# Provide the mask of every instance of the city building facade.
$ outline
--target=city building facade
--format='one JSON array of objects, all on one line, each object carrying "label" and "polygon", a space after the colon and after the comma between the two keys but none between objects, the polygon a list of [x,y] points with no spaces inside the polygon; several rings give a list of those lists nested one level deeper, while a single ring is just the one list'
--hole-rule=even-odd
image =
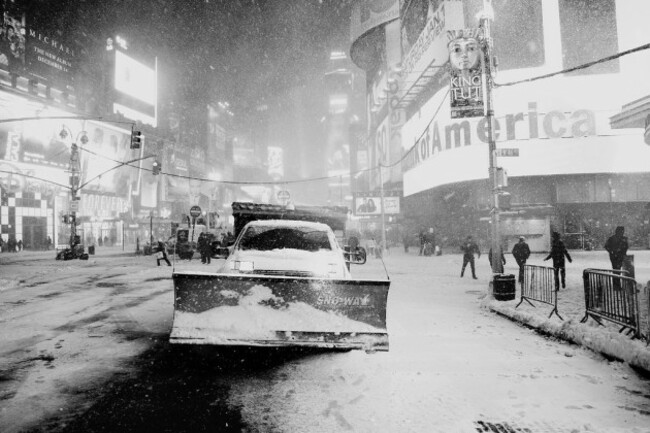
[{"label": "city building facade", "polygon": [[[511,198],[511,208],[500,213],[502,241],[509,249],[519,236],[526,236],[533,250],[547,250],[551,231],[559,231],[571,248],[598,248],[619,224],[625,226],[632,246],[648,247],[650,211],[650,172],[647,164],[650,148],[644,141],[642,123],[632,128],[619,128],[614,121],[624,105],[648,94],[648,82],[642,77],[650,65],[650,56],[643,52],[615,58],[605,58],[648,43],[641,19],[650,6],[642,1],[598,0],[593,2],[528,0],[520,2],[493,1],[492,40],[498,64],[493,94],[497,163],[507,174],[507,189]],[[447,31],[478,27],[484,1],[413,0],[400,2],[401,63],[395,68],[385,65],[388,74],[397,72],[394,82],[374,79],[376,88],[396,91],[395,107],[405,110],[405,120],[400,129],[400,156],[403,187],[402,214],[418,228],[432,227],[441,244],[454,246],[471,233],[488,245],[492,191],[489,181],[488,133],[486,117],[453,118],[451,113]],[[378,148],[376,138],[369,147]]]}]

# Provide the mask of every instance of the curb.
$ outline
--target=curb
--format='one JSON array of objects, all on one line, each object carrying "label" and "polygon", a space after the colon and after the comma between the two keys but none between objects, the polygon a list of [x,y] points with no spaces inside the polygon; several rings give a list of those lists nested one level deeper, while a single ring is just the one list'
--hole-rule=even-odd
[{"label": "curb", "polygon": [[522,310],[515,310],[511,305],[503,305],[497,301],[487,299],[482,302],[481,307],[510,320],[521,324],[543,335],[551,336],[581,346],[598,353],[610,359],[619,360],[639,369],[650,375],[650,348],[645,341],[636,340],[614,331],[581,323],[572,318],[559,323],[550,321],[528,313]]}]

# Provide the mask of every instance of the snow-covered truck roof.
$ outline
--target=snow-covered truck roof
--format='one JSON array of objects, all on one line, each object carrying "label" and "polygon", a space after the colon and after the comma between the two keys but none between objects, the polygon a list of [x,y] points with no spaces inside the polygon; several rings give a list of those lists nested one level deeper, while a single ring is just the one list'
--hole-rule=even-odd
[{"label": "snow-covered truck roof", "polygon": [[286,220],[316,222],[325,224],[335,231],[339,230],[344,232],[348,213],[348,208],[344,206],[296,206],[292,209],[279,205],[241,202],[232,202],[232,211],[234,219],[234,235],[238,236],[242,229],[248,222],[258,220]]}]

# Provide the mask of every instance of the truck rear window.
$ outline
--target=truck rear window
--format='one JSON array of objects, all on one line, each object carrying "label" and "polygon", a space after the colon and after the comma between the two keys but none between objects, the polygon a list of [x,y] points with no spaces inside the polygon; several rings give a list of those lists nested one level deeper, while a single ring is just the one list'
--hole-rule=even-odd
[{"label": "truck rear window", "polygon": [[310,228],[305,228],[297,227],[293,228],[279,227],[249,227],[245,232],[240,240],[238,248],[242,250],[251,250],[268,251],[278,249],[295,249],[308,251],[331,250],[332,248],[327,232]]}]

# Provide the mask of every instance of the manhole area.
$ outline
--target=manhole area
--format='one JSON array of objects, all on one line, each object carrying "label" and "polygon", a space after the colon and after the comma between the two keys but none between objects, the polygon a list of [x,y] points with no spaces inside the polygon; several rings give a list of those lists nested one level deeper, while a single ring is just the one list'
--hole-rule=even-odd
[{"label": "manhole area", "polygon": [[478,295],[480,295],[485,293],[485,291],[479,290],[478,290],[469,290],[464,292],[467,294]]},{"label": "manhole area", "polygon": [[533,433],[532,429],[526,428],[520,428],[515,425],[504,422],[498,423],[479,420],[474,422],[475,427],[477,432],[504,433]]}]

